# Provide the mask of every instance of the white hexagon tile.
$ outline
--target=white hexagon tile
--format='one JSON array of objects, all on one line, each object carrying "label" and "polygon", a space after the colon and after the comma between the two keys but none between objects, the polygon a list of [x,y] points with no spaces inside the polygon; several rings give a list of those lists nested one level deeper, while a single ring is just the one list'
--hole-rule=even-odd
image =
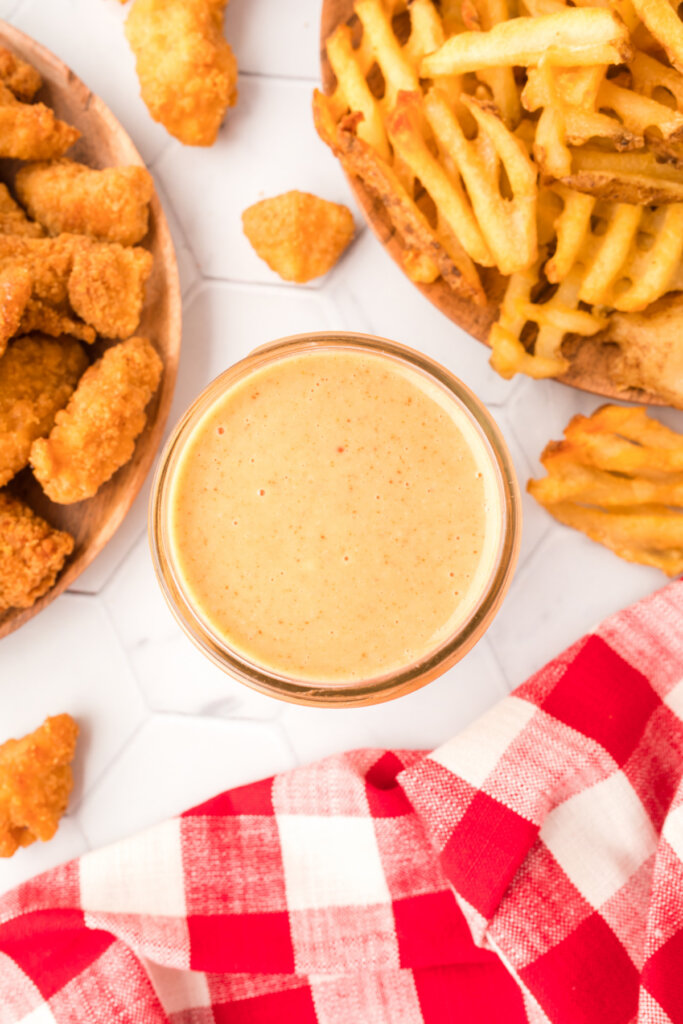
[{"label": "white hexagon tile", "polygon": [[[377,707],[333,712],[281,704],[234,684],[196,651],[175,623],[156,584],[145,536],[149,480],[117,536],[68,593],[0,645],[0,740],[33,729],[47,714],[70,711],[81,723],[74,797],[55,841],[32,846],[0,866],[0,892],[52,864],[152,823],[221,790],[335,751],[365,745],[427,748],[446,740],[603,616],[664,582],[656,572],[627,564],[580,536],[558,526],[524,495],[525,526],[519,568],[508,597],[487,637],[456,667],[421,691]],[[152,122],[140,99],[133,58],[122,31],[126,10],[115,0],[0,0],[0,14],[56,52],[107,102],[131,134],[154,174],[176,244],[184,302],[184,333],[178,385],[167,431],[210,379],[258,345],[287,334],[334,328],[377,333],[420,348],[454,370],[491,408],[509,444],[522,487],[539,466],[538,454],[549,437],[558,437],[571,414],[591,411],[601,402],[551,382],[503,381],[489,368],[487,351],[440,315],[406,280],[363,223],[337,163],[315,135],[310,114],[311,91],[317,81],[319,0],[230,0],[225,29],[240,62],[240,98],[211,150],[184,148]],[[355,242],[328,277],[303,288],[284,284],[254,254],[241,232],[241,212],[249,203],[294,187],[351,204],[359,230]],[[663,417],[680,428],[682,416],[668,413]]]}]

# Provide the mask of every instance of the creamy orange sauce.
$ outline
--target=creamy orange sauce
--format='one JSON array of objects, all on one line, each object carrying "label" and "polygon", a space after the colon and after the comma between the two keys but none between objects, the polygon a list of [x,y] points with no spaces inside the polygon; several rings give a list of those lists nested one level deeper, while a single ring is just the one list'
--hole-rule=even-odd
[{"label": "creamy orange sauce", "polygon": [[289,356],[258,370],[222,394],[194,426],[173,473],[170,494],[170,541],[176,568],[191,602],[210,629],[240,655],[270,672],[332,684],[374,677],[406,666],[436,650],[468,616],[488,582],[499,548],[502,520],[498,480],[486,447],[465,409],[443,388],[408,365],[378,354],[330,349]]}]

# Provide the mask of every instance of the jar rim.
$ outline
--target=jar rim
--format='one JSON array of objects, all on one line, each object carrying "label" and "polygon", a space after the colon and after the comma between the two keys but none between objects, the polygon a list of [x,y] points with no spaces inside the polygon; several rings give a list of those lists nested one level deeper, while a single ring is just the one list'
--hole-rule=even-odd
[{"label": "jar rim", "polygon": [[[232,677],[258,691],[289,702],[317,706],[358,706],[377,703],[414,691],[449,669],[476,644],[494,617],[508,589],[517,560],[521,530],[521,500],[512,461],[503,437],[485,406],[463,382],[434,359],[407,346],[378,336],[344,331],[324,331],[287,336],[259,347],[217,376],[196,397],[176,425],[166,443],[155,473],[149,507],[148,531],[154,569],[165,600],[181,628],[206,657]],[[242,656],[214,631],[193,605],[174,564],[169,535],[168,495],[180,454],[200,419],[222,394],[255,371],[293,355],[327,349],[346,349],[387,356],[416,368],[447,390],[464,408],[490,456],[499,486],[502,521],[497,555],[485,586],[464,621],[438,646],[413,663],[373,678],[339,682],[318,682],[272,672]]]}]

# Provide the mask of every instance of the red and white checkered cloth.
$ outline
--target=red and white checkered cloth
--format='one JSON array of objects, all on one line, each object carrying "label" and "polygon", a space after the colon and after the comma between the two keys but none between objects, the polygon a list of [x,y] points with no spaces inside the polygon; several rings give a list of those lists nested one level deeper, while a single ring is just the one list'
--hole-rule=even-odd
[{"label": "red and white checkered cloth", "polygon": [[21,886],[0,901],[0,1024],[163,1024],[515,1024],[528,1020],[565,1024],[683,1023],[683,582],[678,582],[604,623],[462,733],[431,755],[360,750],[229,792],[136,837],[93,852]]}]

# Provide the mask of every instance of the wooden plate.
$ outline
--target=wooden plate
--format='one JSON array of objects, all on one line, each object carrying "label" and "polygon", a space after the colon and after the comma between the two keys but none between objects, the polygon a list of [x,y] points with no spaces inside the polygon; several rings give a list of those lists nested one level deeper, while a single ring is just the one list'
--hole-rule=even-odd
[{"label": "wooden plate", "polygon": [[[609,342],[609,329],[590,339],[576,339],[572,344],[572,363],[569,371],[557,380],[569,385],[604,397],[657,405],[666,404],[654,395],[641,390],[617,388],[610,380],[610,363],[614,356],[615,346]],[[478,340],[488,345],[488,333],[497,316],[505,287],[505,280],[495,269],[479,269],[488,299],[486,307],[479,307],[457,295],[441,278],[430,284],[413,284],[446,316]],[[384,247],[402,268],[403,241],[393,226],[381,201],[368,190],[358,178],[347,174],[347,178],[366,220]],[[353,15],[353,0],[323,0],[321,19],[321,66],[323,90],[329,95],[334,89],[335,79],[326,56],[325,42],[338,25],[348,20]]]},{"label": "wooden plate", "polygon": [[[150,338],[162,357],[164,369],[160,388],[147,408],[147,426],[137,442],[133,459],[90,499],[70,506],[50,503],[28,469],[19,474],[9,486],[52,524],[71,533],[75,539],[74,551],[53,588],[29,609],[0,612],[0,638],[16,629],[38,613],[74,582],[82,571],[91,563],[120,525],[145,479],[161,440],[172,397],[177,371],[181,333],[181,303],[176,260],[167,222],[156,194],[151,203],[149,232],[142,244],[154,254],[153,270],[147,283],[145,304],[137,332]],[[37,98],[54,109],[59,117],[80,129],[82,136],[66,155],[94,167],[144,164],[127,133],[101,100],[60,60],[29,37],[7,24],[0,22],[0,43],[33,65],[43,77],[44,84]],[[11,173],[4,174],[6,165],[11,171],[12,161],[3,161],[3,178],[11,182]],[[98,342],[96,353],[106,346]]]}]

